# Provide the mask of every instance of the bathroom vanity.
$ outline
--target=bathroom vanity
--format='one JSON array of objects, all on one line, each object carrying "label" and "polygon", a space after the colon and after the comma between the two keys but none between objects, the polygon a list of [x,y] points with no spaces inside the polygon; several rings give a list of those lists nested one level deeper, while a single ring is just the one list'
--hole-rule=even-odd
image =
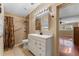
[{"label": "bathroom vanity", "polygon": [[52,37],[54,36],[50,35],[46,35],[34,34],[29,34],[28,37],[28,41],[29,39],[28,43],[28,47],[31,52],[36,56],[52,56],[52,54],[53,52],[52,53],[53,47],[52,49],[53,45],[52,47],[52,39],[53,41]]}]

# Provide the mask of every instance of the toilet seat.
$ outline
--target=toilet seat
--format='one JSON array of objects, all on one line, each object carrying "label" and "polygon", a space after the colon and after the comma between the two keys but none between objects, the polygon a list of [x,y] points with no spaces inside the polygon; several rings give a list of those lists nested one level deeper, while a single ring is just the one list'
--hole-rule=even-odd
[{"label": "toilet seat", "polygon": [[24,42],[22,43],[28,43],[28,39],[21,40]]},{"label": "toilet seat", "polygon": [[23,48],[28,48],[28,39],[24,39],[23,41],[22,39],[23,44]]}]

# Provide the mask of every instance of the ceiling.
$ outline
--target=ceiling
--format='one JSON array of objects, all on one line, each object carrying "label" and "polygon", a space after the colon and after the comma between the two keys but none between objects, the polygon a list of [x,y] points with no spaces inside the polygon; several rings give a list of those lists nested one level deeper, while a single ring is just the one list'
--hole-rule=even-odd
[{"label": "ceiling", "polygon": [[14,14],[18,16],[23,16],[24,17],[28,15],[30,13],[41,4],[39,3],[4,3],[4,11],[8,13]]},{"label": "ceiling", "polygon": [[70,3],[72,4],[67,4],[65,5],[61,8],[60,8],[59,12],[60,10],[60,18],[64,18],[74,16],[79,15],[79,3]]},{"label": "ceiling", "polygon": [[61,8],[60,8],[59,12],[59,16],[62,22],[66,23],[79,22],[79,3],[69,3],[71,4],[67,4]]}]

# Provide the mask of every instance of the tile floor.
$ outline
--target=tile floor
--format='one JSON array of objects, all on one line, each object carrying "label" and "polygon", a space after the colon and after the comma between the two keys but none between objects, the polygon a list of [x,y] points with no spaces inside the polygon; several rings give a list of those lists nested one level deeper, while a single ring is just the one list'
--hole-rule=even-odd
[{"label": "tile floor", "polygon": [[25,51],[21,48],[19,47],[15,47],[12,49],[10,49],[4,52],[4,56],[32,56],[32,55],[28,50],[27,48]]}]

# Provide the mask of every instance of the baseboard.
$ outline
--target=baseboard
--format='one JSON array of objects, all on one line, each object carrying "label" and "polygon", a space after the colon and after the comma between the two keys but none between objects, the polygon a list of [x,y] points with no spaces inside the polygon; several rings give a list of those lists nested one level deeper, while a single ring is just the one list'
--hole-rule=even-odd
[{"label": "baseboard", "polygon": [[22,45],[24,43],[20,42],[22,43],[15,44],[14,48],[15,47]]}]

